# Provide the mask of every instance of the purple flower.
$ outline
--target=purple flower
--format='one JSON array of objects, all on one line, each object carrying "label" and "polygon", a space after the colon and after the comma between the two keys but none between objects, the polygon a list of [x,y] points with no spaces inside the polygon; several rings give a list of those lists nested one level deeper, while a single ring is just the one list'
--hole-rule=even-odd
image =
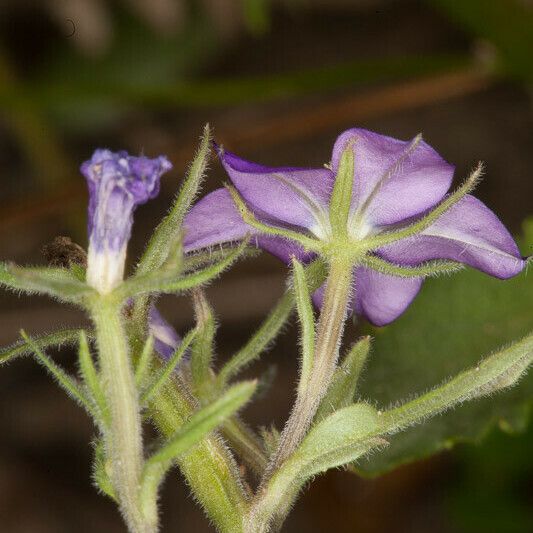
[{"label": "purple flower", "polygon": [[[455,196],[447,195],[455,169],[418,136],[411,141],[402,141],[360,129],[351,129],[341,134],[334,145],[331,164],[319,169],[291,168],[269,168],[246,161],[229,152],[218,149],[223,166],[246,206],[263,226],[245,223],[230,193],[224,189],[218,189],[198,202],[186,217],[184,248],[186,252],[241,239],[247,234],[254,235],[259,246],[287,262],[293,255],[305,263],[319,253],[327,256],[328,246],[340,242],[330,215],[330,201],[343,154],[353,151],[353,178],[351,199],[342,241],[380,264],[407,269],[425,265],[432,260],[452,260],[468,265],[501,279],[512,277],[521,271],[525,264],[512,237],[493,212],[471,195],[465,193],[441,213],[436,207],[448,198],[455,201]],[[355,264],[356,291],[351,303],[353,310],[378,326],[388,324],[404,312],[419,291],[423,281],[421,276],[400,277],[368,266],[370,262],[363,259]],[[419,229],[416,235],[407,231],[412,224],[425,222],[438,212],[442,214]],[[315,303],[320,304],[323,288],[314,294]],[[267,225],[272,231],[263,231]]]},{"label": "purple flower", "polygon": [[148,319],[148,325],[149,333],[154,337],[154,348],[164,359],[169,360],[181,342],[181,338],[173,328],[160,313],[156,307],[152,305],[149,310]]},{"label": "purple flower", "polygon": [[130,237],[134,211],[137,205],[144,203],[158,194],[160,176],[173,167],[164,155],[152,160],[144,156],[136,157],[130,156],[124,151],[114,153],[105,149],[97,149],[91,159],[81,164],[81,171],[87,181],[89,192],[88,222],[89,244],[87,282],[100,292],[105,293],[113,289],[123,278],[127,244]]}]

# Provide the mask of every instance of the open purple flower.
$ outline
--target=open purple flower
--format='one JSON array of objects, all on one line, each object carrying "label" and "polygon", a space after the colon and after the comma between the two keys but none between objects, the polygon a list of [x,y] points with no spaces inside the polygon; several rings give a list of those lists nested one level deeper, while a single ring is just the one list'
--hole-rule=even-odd
[{"label": "open purple flower", "polygon": [[130,237],[133,220],[133,212],[137,206],[156,196],[159,191],[159,181],[162,174],[173,167],[164,155],[152,160],[144,156],[136,157],[130,156],[124,151],[114,152],[104,149],[97,149],[91,159],[81,164],[81,171],[87,181],[89,192],[88,226],[89,242],[87,282],[100,292],[105,293],[111,291],[123,278],[127,244]]},{"label": "open purple flower", "polygon": [[[455,169],[418,136],[406,142],[360,129],[351,129],[341,134],[334,145],[331,164],[319,169],[293,168],[269,168],[246,161],[229,152],[219,149],[219,156],[240,197],[241,204],[227,189],[218,189],[198,202],[186,217],[184,248],[185,252],[241,239],[247,234],[256,235],[257,245],[288,262],[292,255],[305,262],[320,254],[326,257],[338,249],[354,254],[356,291],[351,303],[352,309],[376,325],[384,325],[394,320],[405,311],[420,289],[424,276],[432,272],[430,261],[449,260],[469,265],[500,279],[512,277],[523,269],[525,264],[512,237],[493,212],[469,193],[479,174],[478,170],[457,192],[447,195]],[[332,195],[338,176],[345,172],[349,168],[350,188],[344,227],[339,229],[337,211]],[[320,306],[322,292],[320,288],[314,295],[315,302]],[[243,214],[247,209],[252,214],[243,221]],[[351,167],[342,162],[346,154]],[[439,263],[434,263],[434,271],[439,272]]]}]

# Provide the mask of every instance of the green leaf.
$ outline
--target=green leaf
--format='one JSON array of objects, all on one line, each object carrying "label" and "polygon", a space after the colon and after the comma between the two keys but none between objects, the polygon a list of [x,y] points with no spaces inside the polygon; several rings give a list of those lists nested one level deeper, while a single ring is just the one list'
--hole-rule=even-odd
[{"label": "green leaf", "polygon": [[526,372],[533,361],[533,332],[529,336],[486,358],[476,366],[463,372],[430,391],[400,405],[384,412],[379,412],[380,420],[378,432],[382,434],[392,434],[453,407],[457,404],[485,396],[489,396],[515,385]]},{"label": "green leaf", "polygon": [[34,354],[38,362],[42,364],[57,381],[58,385],[73,399],[80,405],[85,408],[88,413],[97,419],[97,415],[94,411],[93,406],[78,382],[70,376],[58,365],[42,351],[40,347],[21,329],[21,335],[25,341],[29,346]]},{"label": "green leaf", "polygon": [[357,403],[344,408],[337,411],[313,427],[289,461],[298,464],[301,473],[302,479],[307,479],[317,474],[353,461],[369,449],[379,444],[383,446],[384,440],[375,441],[372,436],[379,426],[379,415],[375,408],[365,403]]},{"label": "green leaf", "polygon": [[138,387],[144,384],[147,375],[150,369],[150,365],[152,360],[154,347],[154,339],[153,335],[148,335],[147,337],[140,355],[136,363],[135,370],[135,380]]},{"label": "green leaf", "polygon": [[171,247],[176,245],[181,236],[183,221],[187,212],[196,198],[207,167],[211,140],[211,134],[209,125],[205,125],[200,145],[178,194],[168,214],[157,227],[149,241],[145,252],[139,262],[137,269],[139,275],[147,274],[162,267],[172,251]]},{"label": "green leaf", "polygon": [[[53,333],[36,337],[32,337],[33,344],[43,350],[52,347],[60,347],[64,345],[68,345],[75,344],[79,338],[80,329],[68,329],[66,330],[60,330]],[[0,365],[7,363],[20,356],[32,354],[33,350],[27,342],[23,340],[20,340],[8,347],[0,349]]]},{"label": "green leaf", "polygon": [[85,385],[90,394],[96,409],[99,415],[98,420],[107,426],[109,422],[109,416],[106,399],[100,381],[89,347],[86,333],[82,330],[79,334],[79,362],[81,374]]},{"label": "green leaf", "polygon": [[12,290],[24,292],[31,294],[37,293],[42,294],[46,294],[59,300],[74,303],[80,303],[84,297],[94,294],[94,290],[86,284],[80,281],[70,270],[62,268],[28,267],[22,267],[7,263],[0,263],[0,285]]},{"label": "green leaf", "polygon": [[[372,330],[375,337],[373,354],[360,387],[360,394],[384,406],[401,401],[432,388],[439,383],[478,363],[481,356],[491,352],[533,330],[533,277],[527,271],[508,281],[497,280],[474,270],[466,270],[452,276],[428,280],[417,298],[405,314],[388,327]],[[401,465],[449,448],[459,441],[479,441],[495,424],[507,431],[520,431],[527,425],[527,413],[533,397],[533,377],[530,373],[515,387],[492,398],[486,398],[467,403],[421,425],[407,430],[391,438],[391,445],[383,453],[374,455],[358,465],[358,471],[366,475],[378,475]],[[526,243],[525,251],[532,243]]]},{"label": "green leaf", "polygon": [[111,463],[106,459],[104,443],[102,439],[97,439],[94,443],[94,455],[93,470],[92,474],[94,483],[99,490],[116,502],[118,502],[110,477]]},{"label": "green leaf", "polygon": [[371,338],[367,336],[361,339],[353,345],[338,368],[336,369],[330,386],[326,395],[322,401],[316,415],[316,420],[321,420],[335,411],[348,406],[354,402],[355,393],[359,377],[362,371],[370,349],[370,344]]},{"label": "green leaf", "polygon": [[[242,518],[248,509],[249,490],[243,485],[236,460],[221,438],[215,434],[207,434],[202,440],[177,459],[181,471],[208,516],[223,531],[239,531],[242,526]],[[152,419],[163,436],[170,438],[180,430],[194,412],[195,405],[189,392],[185,391],[177,379],[169,379],[149,407]]]},{"label": "green leaf", "polygon": [[214,355],[214,342],[216,327],[213,311],[204,293],[201,289],[196,289],[193,293],[193,303],[196,319],[196,326],[197,334],[194,339],[191,351],[191,356],[190,365],[194,389],[194,393],[202,400],[211,396],[210,391],[212,391],[211,379],[211,367]]},{"label": "green leaf", "polygon": [[[310,478],[328,470],[354,461],[374,448],[386,445],[386,441],[374,434],[379,427],[379,415],[375,408],[367,404],[358,403],[337,411],[312,428],[292,456],[275,471],[263,491],[261,497],[252,509],[251,514],[256,524],[265,525],[274,522],[282,522],[301,489]],[[258,530],[267,531],[267,527]]]}]

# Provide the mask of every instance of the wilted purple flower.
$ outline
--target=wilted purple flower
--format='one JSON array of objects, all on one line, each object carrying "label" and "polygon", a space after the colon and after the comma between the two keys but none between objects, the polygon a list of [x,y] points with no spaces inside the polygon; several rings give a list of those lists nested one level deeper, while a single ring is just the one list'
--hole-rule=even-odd
[{"label": "wilted purple flower", "polygon": [[87,282],[100,292],[107,293],[120,283],[123,278],[127,244],[130,236],[133,219],[133,212],[137,205],[144,203],[158,194],[160,176],[173,167],[164,155],[152,160],[143,156],[137,157],[129,156],[126,151],[114,152],[104,149],[97,149],[91,159],[81,164],[81,172],[86,178],[89,190],[88,226],[89,242]]},{"label": "wilted purple flower", "polygon": [[[331,164],[319,169],[265,167],[241,159],[231,153],[219,149],[219,156],[231,180],[249,209],[259,221],[272,227],[288,230],[315,239],[326,245],[335,238],[330,216],[330,200],[343,152],[352,149],[354,157],[353,189],[346,231],[347,237],[354,247],[377,241],[378,237],[407,226],[420,219],[445,198],[452,181],[454,167],[442,159],[420,136],[406,142],[360,129],[351,129],[341,134],[334,145]],[[525,264],[512,237],[493,212],[477,199],[467,194],[416,235],[368,249],[366,254],[402,267],[414,267],[435,259],[448,259],[466,264],[499,278],[508,278],[520,273]],[[256,235],[258,245],[287,262],[293,254],[302,261],[308,261],[315,255],[311,249],[305,250],[300,243],[278,236],[267,235],[244,222],[229,192],[219,188],[197,203],[186,218],[184,248],[188,251],[240,239],[247,234]],[[358,264],[355,268],[356,292],[351,304],[354,311],[364,316],[375,325],[386,325],[403,313],[417,294],[423,281],[423,277],[399,277]],[[320,305],[322,291],[318,290],[313,298]]]}]

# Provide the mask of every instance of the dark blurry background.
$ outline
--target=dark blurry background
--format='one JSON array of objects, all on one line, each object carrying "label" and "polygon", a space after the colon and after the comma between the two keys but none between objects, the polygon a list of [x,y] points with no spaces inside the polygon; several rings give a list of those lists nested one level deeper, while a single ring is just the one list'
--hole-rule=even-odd
[{"label": "dark blurry background", "polygon": [[[533,1],[524,0],[4,0],[0,1],[0,259],[42,264],[41,247],[58,235],[68,235],[85,246],[85,185],[77,169],[98,145],[150,155],[167,154],[175,165],[158,199],[138,210],[130,256],[133,260],[177,188],[205,121],[212,123],[217,140],[244,157],[270,165],[312,166],[327,163],[334,137],[345,128],[358,125],[407,140],[422,131],[426,140],[456,166],[459,179],[481,158],[487,165],[487,178],[478,193],[515,233],[533,208],[533,138],[532,127]],[[286,531],[385,532],[533,532],[533,430],[517,437],[493,431],[482,446],[460,445],[452,451],[399,469],[377,480],[362,480],[343,470],[321,477],[297,505],[286,526]],[[17,361],[0,370],[0,531],[8,533],[117,532],[125,530],[113,505],[90,487],[91,423],[31,359]],[[209,291],[222,325],[218,342],[221,360],[240,345],[283,290],[285,268],[269,256],[239,264]],[[0,298],[0,345],[16,341],[20,326],[33,333],[86,323],[80,314],[40,298],[23,298],[2,294]],[[278,376],[268,396],[247,410],[248,417],[260,425],[273,418],[281,425],[290,404],[296,361],[293,351],[294,333],[292,328],[250,373],[254,375],[275,363]],[[175,473],[167,480],[162,501],[164,531],[209,531],[209,525]],[[168,318],[181,331],[191,325],[189,302],[173,298],[159,304]],[[214,160],[206,185],[208,190],[218,187],[225,176]],[[66,365],[73,365],[74,355],[67,350],[57,357]]]}]

